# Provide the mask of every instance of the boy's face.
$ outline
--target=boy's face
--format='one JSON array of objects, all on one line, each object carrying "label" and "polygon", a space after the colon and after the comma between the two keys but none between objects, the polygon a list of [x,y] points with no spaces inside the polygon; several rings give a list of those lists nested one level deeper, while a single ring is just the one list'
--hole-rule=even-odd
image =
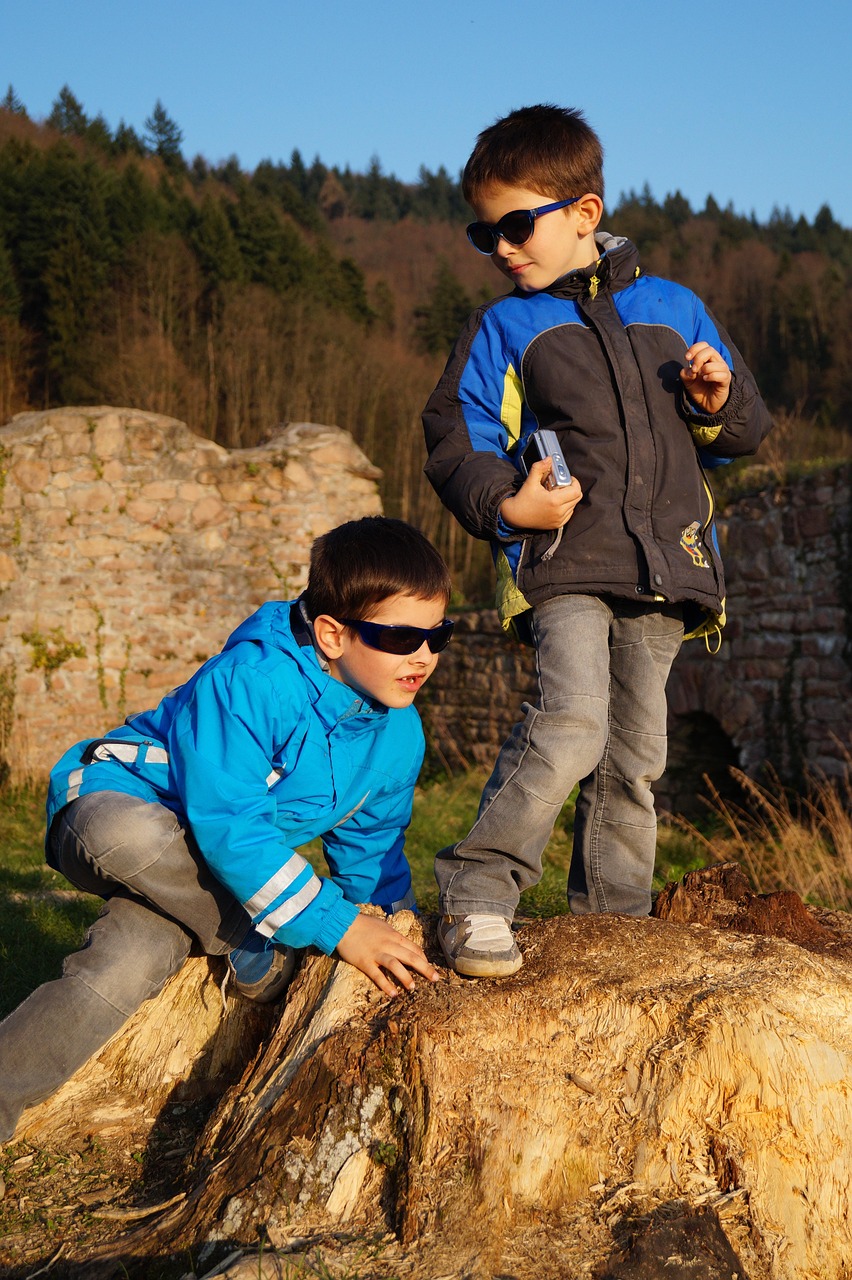
[{"label": "boy's face", "polygon": [[[599,255],[592,228],[588,230],[588,220],[584,213],[586,202],[536,217],[532,238],[519,247],[501,237],[491,258],[495,266],[514,286],[524,291],[533,292],[546,288],[561,276],[594,263]],[[477,197],[473,206],[479,221],[495,224],[506,214],[521,209],[533,209],[556,201],[559,197],[523,188],[498,184],[484,189]]]},{"label": "boy's face", "polygon": [[[406,655],[389,654],[367,645],[352,628],[341,630],[331,645],[323,641],[324,634],[321,629],[317,635],[327,656],[331,676],[355,690],[391,708],[403,708],[411,705],[418,691],[435,669],[439,655],[431,653],[425,640],[417,651]],[[443,597],[427,599],[398,593],[383,600],[364,620],[380,624],[432,628],[444,622],[446,603]]]}]

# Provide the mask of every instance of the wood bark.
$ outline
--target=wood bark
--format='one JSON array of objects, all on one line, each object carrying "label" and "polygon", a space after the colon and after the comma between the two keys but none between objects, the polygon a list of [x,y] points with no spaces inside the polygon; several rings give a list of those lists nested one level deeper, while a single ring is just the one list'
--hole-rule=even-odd
[{"label": "wood bark", "polygon": [[[500,981],[447,980],[389,1001],[351,967],[308,954],[256,1057],[222,1098],[200,1138],[184,1199],[91,1259],[91,1275],[112,1275],[114,1263],[180,1252],[214,1238],[249,1250],[262,1232],[272,1249],[291,1253],[320,1232],[347,1232],[392,1240],[393,1275],[421,1277],[640,1275],[614,1265],[636,1237],[687,1210],[714,1212],[749,1280],[842,1280],[852,1258],[852,1146],[852,951],[847,918],[795,906],[806,945],[765,935],[765,920],[779,905],[751,894],[731,870],[707,874],[664,895],[659,909],[674,918],[564,917],[528,924],[518,936],[526,961],[517,975]],[[143,1034],[148,1071],[156,1079],[158,1042],[198,999],[198,965],[183,971],[96,1067],[119,1080],[132,1035]],[[28,1114],[27,1132],[55,1125],[64,1105],[61,1096]],[[395,923],[434,950],[432,923],[403,912]],[[73,1083],[80,1113],[89,1071]]]}]

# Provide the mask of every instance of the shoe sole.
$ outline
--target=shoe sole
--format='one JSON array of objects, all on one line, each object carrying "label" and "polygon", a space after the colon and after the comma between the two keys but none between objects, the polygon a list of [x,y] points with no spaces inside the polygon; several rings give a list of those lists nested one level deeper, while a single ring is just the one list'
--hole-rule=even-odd
[{"label": "shoe sole", "polygon": [[445,947],[443,938],[439,937],[440,945],[449,966],[452,970],[462,976],[475,977],[503,977],[510,976],[519,970],[524,962],[521,954],[503,961],[451,955]]}]

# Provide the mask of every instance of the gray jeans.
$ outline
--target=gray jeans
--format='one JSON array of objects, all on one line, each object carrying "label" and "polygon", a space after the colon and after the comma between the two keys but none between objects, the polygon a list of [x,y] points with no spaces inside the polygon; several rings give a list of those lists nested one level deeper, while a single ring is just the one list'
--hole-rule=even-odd
[{"label": "gray jeans", "polygon": [[651,785],[663,772],[666,756],[666,680],[683,638],[681,606],[649,604],[583,595],[564,595],[534,609],[533,626],[540,694],[537,705],[523,704],[524,719],[515,726],[504,745],[483,792],[475,825],[461,842],[438,852],[435,868],[443,911],[454,916],[478,912],[513,917],[521,892],[541,879],[543,853],[564,801],[579,781],[568,895],[572,913],[619,912],[634,915],[648,915],[656,846],[656,819]]},{"label": "gray jeans", "polygon": [[55,818],[50,835],[50,861],[77,887],[107,900],[80,950],[66,959],[61,978],[41,986],[0,1024],[0,1142],[11,1138],[23,1108],[48,1097],[116,1033],[143,1001],[159,993],[166,980],[182,966],[193,944],[209,955],[223,955],[242,940],[251,922],[245,910],[209,871],[192,838],[169,809],[116,792],[96,792],[76,799]]}]

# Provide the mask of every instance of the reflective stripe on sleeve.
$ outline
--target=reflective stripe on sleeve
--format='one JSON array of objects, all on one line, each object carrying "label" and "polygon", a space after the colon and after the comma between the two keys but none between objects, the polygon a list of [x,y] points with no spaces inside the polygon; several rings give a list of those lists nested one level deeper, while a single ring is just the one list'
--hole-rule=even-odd
[{"label": "reflective stripe on sleeve", "polygon": [[254,918],[267,908],[276,899],[303,873],[308,864],[300,854],[293,853],[286,863],[260,888],[244,904],[246,910]]},{"label": "reflective stripe on sleeve", "polygon": [[82,768],[71,771],[68,777],[68,788],[65,801],[66,804],[78,798],[84,773],[84,770]]},{"label": "reflective stripe on sleeve", "polygon": [[124,763],[133,763],[142,755],[146,763],[167,765],[169,761],[168,753],[164,748],[151,745],[147,743],[101,743],[92,754],[92,759],[99,761],[114,759]]},{"label": "reflective stripe on sleeve", "polygon": [[288,899],[261,921],[255,925],[256,930],[264,936],[271,937],[282,926],[290,921],[304,909],[317,896],[321,888],[321,880],[315,875],[294,895]]}]

